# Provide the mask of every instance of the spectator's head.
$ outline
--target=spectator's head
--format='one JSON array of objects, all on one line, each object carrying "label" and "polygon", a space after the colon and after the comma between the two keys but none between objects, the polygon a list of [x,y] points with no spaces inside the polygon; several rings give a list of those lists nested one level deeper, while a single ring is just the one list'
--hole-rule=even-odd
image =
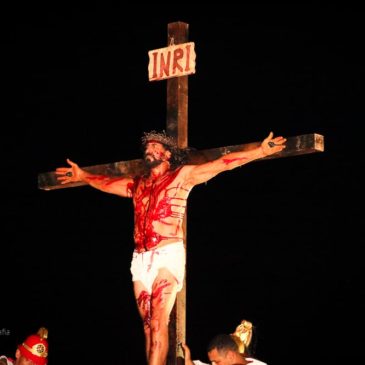
[{"label": "spectator's head", "polygon": [[225,365],[234,364],[236,359],[240,357],[240,355],[238,351],[238,347],[236,343],[230,335],[224,334],[219,334],[212,339],[208,345],[207,349],[208,357],[210,361],[221,365]]},{"label": "spectator's head", "polygon": [[33,334],[26,338],[24,342],[18,346],[16,353],[16,359],[21,363],[20,359],[24,358],[28,360],[32,363],[36,365],[47,365],[48,347],[48,343],[47,339],[48,335],[48,330],[43,327],[38,330],[37,334]]}]

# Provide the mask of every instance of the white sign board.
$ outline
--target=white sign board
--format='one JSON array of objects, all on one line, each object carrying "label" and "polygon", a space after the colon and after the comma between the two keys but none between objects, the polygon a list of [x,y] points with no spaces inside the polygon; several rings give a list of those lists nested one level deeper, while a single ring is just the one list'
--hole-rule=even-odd
[{"label": "white sign board", "polygon": [[196,56],[194,48],[194,42],[190,42],[154,50],[148,52],[149,58],[148,73],[149,71],[149,80],[154,81],[187,75],[195,73],[195,60]]}]

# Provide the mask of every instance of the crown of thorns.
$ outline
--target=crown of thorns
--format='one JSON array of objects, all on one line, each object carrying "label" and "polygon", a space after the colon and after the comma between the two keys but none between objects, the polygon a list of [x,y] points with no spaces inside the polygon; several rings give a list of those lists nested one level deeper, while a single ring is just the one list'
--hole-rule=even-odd
[{"label": "crown of thorns", "polygon": [[167,135],[165,131],[159,132],[157,132],[154,130],[150,132],[145,132],[143,137],[142,138],[142,144],[145,145],[148,143],[153,142],[157,142],[170,147],[176,149],[178,148],[177,144],[174,138]]}]

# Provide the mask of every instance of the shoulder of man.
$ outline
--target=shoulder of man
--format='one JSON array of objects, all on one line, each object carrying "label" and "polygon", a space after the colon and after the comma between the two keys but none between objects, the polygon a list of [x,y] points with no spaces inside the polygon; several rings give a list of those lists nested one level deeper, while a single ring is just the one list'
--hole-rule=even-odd
[{"label": "shoulder of man", "polygon": [[251,365],[267,365],[267,363],[261,361],[254,358],[247,357],[246,359],[249,363]]}]

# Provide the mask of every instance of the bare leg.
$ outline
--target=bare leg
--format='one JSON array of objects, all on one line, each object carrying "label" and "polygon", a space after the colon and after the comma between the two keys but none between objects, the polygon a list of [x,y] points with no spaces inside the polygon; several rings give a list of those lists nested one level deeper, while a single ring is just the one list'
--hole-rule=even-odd
[{"label": "bare leg", "polygon": [[145,348],[147,361],[149,361],[151,341],[151,295],[147,291],[144,285],[139,281],[134,281],[134,292],[139,312],[142,319],[145,337]]},{"label": "bare leg", "polygon": [[158,275],[155,280],[152,288],[151,305],[151,344],[149,360],[149,365],[165,365],[167,357],[169,344],[168,341],[168,326],[170,314],[176,300],[177,288],[177,283],[175,277],[166,269],[163,268],[159,270]]}]

